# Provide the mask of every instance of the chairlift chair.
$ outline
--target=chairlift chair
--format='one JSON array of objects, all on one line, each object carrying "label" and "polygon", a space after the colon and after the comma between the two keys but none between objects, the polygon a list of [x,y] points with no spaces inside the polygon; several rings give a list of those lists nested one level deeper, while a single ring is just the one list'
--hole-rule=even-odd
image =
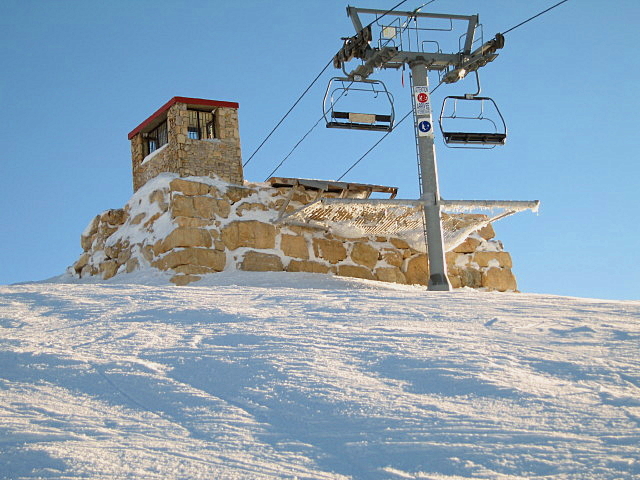
[{"label": "chairlift chair", "polygon": [[[505,145],[507,136],[507,128],[503,117],[495,102],[492,98],[468,94],[461,96],[448,96],[444,99],[439,119],[439,124],[445,144],[453,148],[493,148],[498,145]],[[464,109],[471,106],[475,103],[478,110],[471,110],[472,114]],[[466,105],[461,109],[462,104]]]},{"label": "chairlift chair", "polygon": [[[323,103],[323,113],[327,128],[336,128],[387,132],[393,130],[394,116],[393,98],[383,82],[377,80],[361,79],[357,80],[344,77],[333,77],[328,84]],[[366,108],[379,111],[373,113],[359,113],[358,110]],[[342,106],[355,108],[346,108],[338,110],[335,108],[339,101]],[[356,96],[360,102],[364,101],[364,105],[352,102]],[[382,113],[377,109],[384,109]]]},{"label": "chairlift chair", "polygon": [[[494,100],[489,97],[480,96],[481,88],[479,75],[476,69],[475,74],[477,86],[477,91],[472,94],[466,94],[462,96],[447,96],[443,101],[439,121],[440,128],[446,146],[453,148],[475,148],[486,149],[505,144],[507,136],[507,129],[505,121]],[[450,110],[446,109],[450,105]]]}]

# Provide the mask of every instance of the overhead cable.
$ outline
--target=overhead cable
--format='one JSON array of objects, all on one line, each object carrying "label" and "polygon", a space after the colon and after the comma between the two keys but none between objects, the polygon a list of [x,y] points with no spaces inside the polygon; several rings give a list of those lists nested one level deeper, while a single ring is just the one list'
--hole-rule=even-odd
[{"label": "overhead cable", "polygon": [[301,100],[332,63],[334,59],[331,59],[325,66],[321,71],[298,98],[295,102],[291,107],[275,126],[249,158],[242,166],[245,167],[276,130],[282,123]]},{"label": "overhead cable", "polygon": [[411,109],[407,114],[405,114],[401,120],[397,122],[393,129],[393,130],[387,132],[357,160],[335,181],[339,181],[346,175],[356,166],[373,150],[398,126],[412,113]]},{"label": "overhead cable", "polygon": [[[393,11],[400,6],[408,1],[409,0],[403,0],[390,9],[383,13],[381,16],[377,17],[364,28],[367,28],[372,25],[385,16],[389,13]],[[434,1],[436,0],[431,0]]]},{"label": "overhead cable", "polygon": [[[333,58],[324,68],[320,73],[303,93],[289,110],[278,123],[244,164],[245,167],[253,157],[289,114],[304,96],[332,62]],[[283,159],[267,177],[268,180],[284,163],[304,140],[316,127],[324,117],[326,112],[324,112],[322,117],[316,121],[314,125],[308,130]],[[366,28],[379,20],[406,2],[408,0],[403,0],[393,7],[374,19]],[[437,0],[431,0],[425,4],[432,3]],[[344,94],[343,92],[338,99]]]},{"label": "overhead cable", "polygon": [[[368,155],[372,151],[409,116],[409,115],[413,113],[413,108],[403,116],[401,120],[397,122],[392,130],[386,133],[359,158],[335,181],[340,181],[344,177]],[[430,95],[437,90],[441,86],[443,82],[441,81],[430,91]]]},{"label": "overhead cable", "polygon": [[[317,126],[321,121],[326,118],[327,111],[323,111],[322,115],[314,124],[300,139],[294,146],[290,151],[282,160],[271,172],[266,178],[265,181],[269,179],[284,163],[293,153],[297,148],[306,138]],[[334,103],[335,104],[345,95],[346,91],[345,89],[338,97]],[[353,84],[353,81],[352,81],[349,86]]]},{"label": "overhead cable", "polygon": [[320,121],[324,119],[324,114],[316,122],[301,138],[294,146],[290,151],[274,169],[268,175],[265,180],[265,181],[269,179],[284,163],[292,154],[297,148],[305,139],[316,127],[320,122]]},{"label": "overhead cable", "polygon": [[[570,0],[563,0],[516,25],[503,32],[502,35],[505,35],[510,32],[516,29],[534,19],[565,3]],[[391,132],[387,132],[384,136],[380,138],[377,142],[344,172],[337,180],[340,180],[356,166],[362,160],[382,142]],[[394,128],[401,124],[409,115],[412,112],[410,111],[398,122]],[[432,94],[441,84],[440,82],[431,92]],[[432,0],[427,3],[432,3],[436,0]]]},{"label": "overhead cable", "polygon": [[[251,160],[288,116],[316,82],[333,62],[333,56],[321,71],[308,86],[270,132],[242,166],[245,167]],[[371,25],[387,14],[400,6],[408,0],[403,0],[400,2],[369,24]]]},{"label": "overhead cable", "polygon": [[510,32],[521,26],[538,17],[544,14],[562,4],[568,1],[569,0],[563,0],[535,15],[503,32],[502,31],[502,35],[505,35]]}]

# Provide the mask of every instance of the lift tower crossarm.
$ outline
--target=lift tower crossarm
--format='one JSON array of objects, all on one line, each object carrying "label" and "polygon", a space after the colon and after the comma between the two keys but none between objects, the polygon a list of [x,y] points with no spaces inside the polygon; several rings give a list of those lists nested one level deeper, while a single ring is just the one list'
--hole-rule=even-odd
[{"label": "lift tower crossarm", "polygon": [[424,13],[417,11],[399,11],[393,10],[389,11],[374,9],[360,8],[347,6],[347,14],[351,19],[354,26],[357,32],[362,31],[363,27],[358,14],[360,13],[369,14],[373,14],[380,18],[385,15],[413,18],[428,18],[450,20],[459,20],[468,21],[466,40],[462,51],[466,54],[470,53],[474,38],[475,30],[479,23],[479,15],[454,15],[446,14]]},{"label": "lift tower crossarm", "polygon": [[[399,68],[406,64],[410,64],[417,61],[423,62],[429,70],[447,70],[450,66],[454,69],[443,78],[444,83],[453,83],[463,78],[468,73],[476,70],[494,60],[498,55],[496,51],[504,46],[504,37],[498,33],[494,39],[485,43],[474,51],[471,51],[479,21],[479,15],[462,15],[427,13],[416,11],[388,11],[373,9],[353,7],[349,6],[346,11],[352,22],[357,33],[352,37],[345,39],[345,44],[334,58],[334,67],[343,68],[345,63],[354,57],[363,60],[364,64],[359,66],[347,75],[351,78],[357,77],[366,78],[373,73],[376,68]],[[371,39],[371,24],[363,27],[359,14],[373,14],[380,18],[385,15],[413,18],[425,18],[466,21],[467,25],[464,45],[460,51],[455,53],[425,52],[408,52],[395,47],[372,48],[368,43]]]},{"label": "lift tower crossarm", "polygon": [[357,14],[357,9],[356,8],[351,6],[347,6],[346,11],[347,9],[347,14],[352,21],[356,31],[357,32],[361,31],[363,28],[363,26]]},{"label": "lift tower crossarm", "polygon": [[421,18],[430,18],[474,21],[474,26],[478,24],[478,15],[459,15],[445,14],[427,13],[412,11],[383,10],[377,9],[359,8],[357,7],[347,6],[347,13],[351,19],[357,32],[363,28],[358,15],[359,13],[379,15],[380,17],[385,15],[394,16],[402,16],[410,18],[418,17]]}]

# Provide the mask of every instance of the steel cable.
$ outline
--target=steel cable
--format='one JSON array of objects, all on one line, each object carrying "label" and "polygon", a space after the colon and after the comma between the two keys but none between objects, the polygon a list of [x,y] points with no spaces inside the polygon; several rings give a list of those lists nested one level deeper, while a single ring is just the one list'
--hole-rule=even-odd
[{"label": "steel cable", "polygon": [[[404,115],[400,121],[396,123],[396,124],[392,130],[386,133],[373,145],[357,160],[336,180],[339,181],[357,165],[362,160],[372,151],[391,133],[411,114],[413,113],[413,109],[412,109]],[[441,81],[434,89],[430,91],[430,95],[437,90],[442,84]]]},{"label": "steel cable", "polygon": [[556,4],[533,16],[518,24],[502,33],[502,35],[505,35],[510,32],[521,26],[551,10],[564,3],[568,1],[569,0],[562,0]]},{"label": "steel cable", "polygon": [[[290,108],[260,144],[243,165],[244,168],[251,160],[288,116],[307,93],[333,62],[333,56],[321,71],[307,87]],[[372,22],[367,26],[371,25],[404,3],[409,0],[403,0],[397,4]]]}]

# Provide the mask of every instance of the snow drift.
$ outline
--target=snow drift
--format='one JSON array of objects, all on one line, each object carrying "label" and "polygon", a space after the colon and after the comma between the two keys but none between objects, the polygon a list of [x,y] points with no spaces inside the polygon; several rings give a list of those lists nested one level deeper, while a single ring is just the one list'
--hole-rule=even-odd
[{"label": "snow drift", "polygon": [[208,285],[193,287],[155,286],[123,283],[83,284],[42,283],[0,287],[0,478],[117,479],[297,479],[632,478],[640,476],[640,302],[609,301],[522,294],[499,294],[462,289],[454,292],[428,292],[423,288],[307,274],[236,272],[211,275]]}]

